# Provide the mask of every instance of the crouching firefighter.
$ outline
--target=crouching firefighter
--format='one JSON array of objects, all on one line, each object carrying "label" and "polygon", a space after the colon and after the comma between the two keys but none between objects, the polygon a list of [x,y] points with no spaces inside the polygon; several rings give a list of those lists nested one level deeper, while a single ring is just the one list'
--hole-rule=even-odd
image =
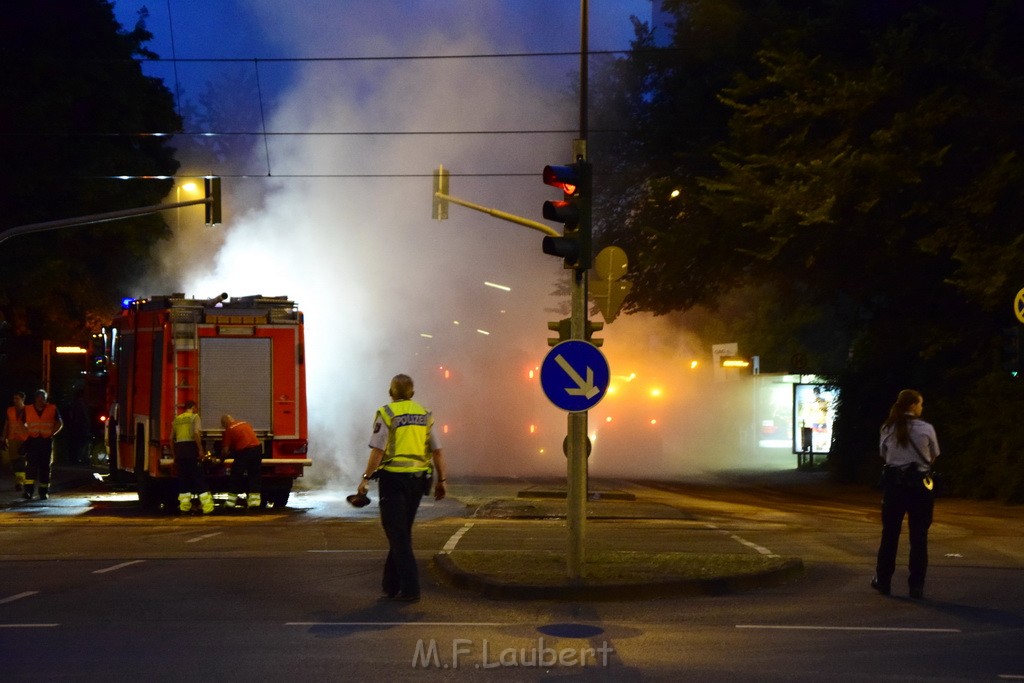
[{"label": "crouching firefighter", "polygon": [[196,411],[197,405],[194,400],[187,400],[184,405],[184,411],[175,417],[172,426],[174,456],[179,478],[179,507],[182,512],[190,512],[192,508],[192,494],[198,494],[204,515],[213,511],[214,503],[200,463],[200,458],[203,452],[201,419]]},{"label": "crouching firefighter", "polygon": [[240,494],[246,494],[246,501],[248,508],[259,508],[261,504],[261,466],[263,454],[263,448],[251,425],[245,421],[237,420],[229,414],[224,414],[221,418],[221,424],[224,429],[221,454],[225,458],[230,455],[235,459],[230,472],[230,493],[225,506],[232,508],[238,506]]}]

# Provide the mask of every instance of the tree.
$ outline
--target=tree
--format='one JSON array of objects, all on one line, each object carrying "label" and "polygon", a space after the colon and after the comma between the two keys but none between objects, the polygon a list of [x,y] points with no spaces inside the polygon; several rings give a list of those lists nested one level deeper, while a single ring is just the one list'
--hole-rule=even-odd
[{"label": "tree", "polygon": [[[145,76],[137,59],[152,56],[143,46],[150,38],[142,16],[132,31],[126,31],[115,21],[111,3],[104,0],[46,0],[21,4],[0,23],[0,92],[0,135],[3,163],[0,167],[0,228],[156,204],[168,193],[173,180],[118,180],[119,176],[170,177],[179,168],[168,138],[146,135],[155,132],[172,133],[180,128],[171,95],[161,81]],[[115,310],[123,289],[143,272],[151,250],[167,230],[161,215],[151,216],[17,237],[0,245],[0,313],[18,336],[81,341]]]},{"label": "tree", "polygon": [[[663,312],[701,305],[719,307],[741,294],[746,304],[732,321],[761,353],[763,367],[779,369],[796,348],[841,384],[845,398],[837,426],[836,465],[851,477],[862,467],[876,467],[876,428],[898,389],[913,385],[935,399],[928,405],[956,452],[965,452],[994,427],[989,398],[1013,396],[996,374],[993,349],[1007,323],[1013,294],[1024,281],[1016,217],[1021,209],[1022,55],[1017,37],[1024,25],[1019,2],[831,2],[812,13],[799,4],[751,2],[680,2],[676,51],[663,54],[662,78],[626,79],[637,107],[625,117],[638,141],[616,148],[616,163],[639,170],[627,189],[604,199],[627,198],[601,226],[608,237],[634,244],[630,262],[643,291],[630,302],[633,309]],[[689,96],[729,125],[715,140],[665,140],[665,130],[683,129],[659,103]],[[693,60],[693,36],[708,35],[709,7],[733,9],[718,14],[751,39],[725,43],[723,61],[740,67],[728,76]],[[1006,471],[972,462],[974,482],[1007,480]],[[642,52],[615,66],[618,75],[653,59]],[[678,207],[664,190],[676,185],[684,188]],[[1019,484],[1017,494],[982,486],[977,492],[1024,496]],[[956,457],[947,459],[954,469],[968,470]],[[705,86],[723,109],[713,110]],[[970,398],[966,402],[941,400],[951,396]],[[635,154],[657,154],[658,162]]]}]

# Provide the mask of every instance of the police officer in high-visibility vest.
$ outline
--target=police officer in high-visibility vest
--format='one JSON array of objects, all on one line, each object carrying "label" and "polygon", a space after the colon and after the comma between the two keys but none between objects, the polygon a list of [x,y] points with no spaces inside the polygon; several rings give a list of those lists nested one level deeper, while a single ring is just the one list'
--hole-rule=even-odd
[{"label": "police officer in high-visibility vest", "polygon": [[429,491],[432,471],[436,479],[433,496],[439,501],[445,497],[447,468],[441,447],[432,429],[434,417],[423,406],[411,400],[414,394],[413,381],[409,376],[400,373],[392,379],[389,391],[392,401],[377,411],[369,446],[371,450],[357,493],[365,495],[370,478],[378,478],[381,521],[390,546],[385,563],[382,582],[383,598],[415,603],[420,599],[419,573],[412,547],[412,527],[422,496]]},{"label": "police officer in high-visibility vest", "polygon": [[37,482],[40,501],[48,498],[53,446],[53,438],[62,428],[63,424],[56,405],[47,402],[47,392],[41,388],[35,392],[33,403],[25,406],[25,421],[27,436],[24,445],[26,461],[26,471],[23,494],[26,499],[32,499]]},{"label": "police officer in high-visibility vest", "polygon": [[200,464],[200,458],[203,452],[201,417],[196,413],[197,405],[193,399],[185,402],[183,412],[176,416],[172,424],[172,433],[175,462],[179,479],[179,507],[182,512],[190,512],[192,508],[192,494],[198,494],[204,515],[213,511],[214,503]]},{"label": "police officer in high-visibility vest", "polygon": [[12,405],[7,408],[3,432],[0,438],[5,466],[9,464],[12,469],[15,481],[15,491],[23,490],[26,473],[26,462],[21,447],[28,435],[25,416],[25,394],[19,391],[14,394],[12,401]]}]

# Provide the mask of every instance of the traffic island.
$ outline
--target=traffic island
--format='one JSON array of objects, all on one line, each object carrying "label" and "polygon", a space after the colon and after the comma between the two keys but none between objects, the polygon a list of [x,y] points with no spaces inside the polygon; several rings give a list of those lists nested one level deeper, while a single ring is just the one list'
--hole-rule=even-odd
[{"label": "traffic island", "polygon": [[799,557],[740,554],[702,554],[677,552],[593,551],[586,554],[581,579],[569,580],[566,553],[550,551],[455,551],[434,555],[434,568],[456,587],[475,591],[492,599],[580,600],[587,601],[641,599],[677,596],[722,595],[785,583],[803,575],[803,563]]}]

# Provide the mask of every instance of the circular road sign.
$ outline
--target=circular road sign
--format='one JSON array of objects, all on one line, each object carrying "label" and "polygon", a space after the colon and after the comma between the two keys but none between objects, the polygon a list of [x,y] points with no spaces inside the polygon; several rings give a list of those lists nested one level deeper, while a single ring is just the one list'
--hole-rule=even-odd
[{"label": "circular road sign", "polygon": [[610,380],[610,369],[606,359],[600,351],[590,343],[580,340],[570,340],[558,344],[549,351],[541,366],[541,384],[546,396],[556,407],[569,412],[582,412],[588,410],[599,402],[604,396]]},{"label": "circular road sign", "polygon": [[594,271],[598,278],[609,281],[616,281],[626,274],[628,267],[628,258],[624,250],[616,246],[608,246],[601,250],[594,259]]},{"label": "circular road sign", "polygon": [[1015,314],[1019,322],[1024,323],[1024,289],[1021,289],[1016,295],[1014,304]]}]

